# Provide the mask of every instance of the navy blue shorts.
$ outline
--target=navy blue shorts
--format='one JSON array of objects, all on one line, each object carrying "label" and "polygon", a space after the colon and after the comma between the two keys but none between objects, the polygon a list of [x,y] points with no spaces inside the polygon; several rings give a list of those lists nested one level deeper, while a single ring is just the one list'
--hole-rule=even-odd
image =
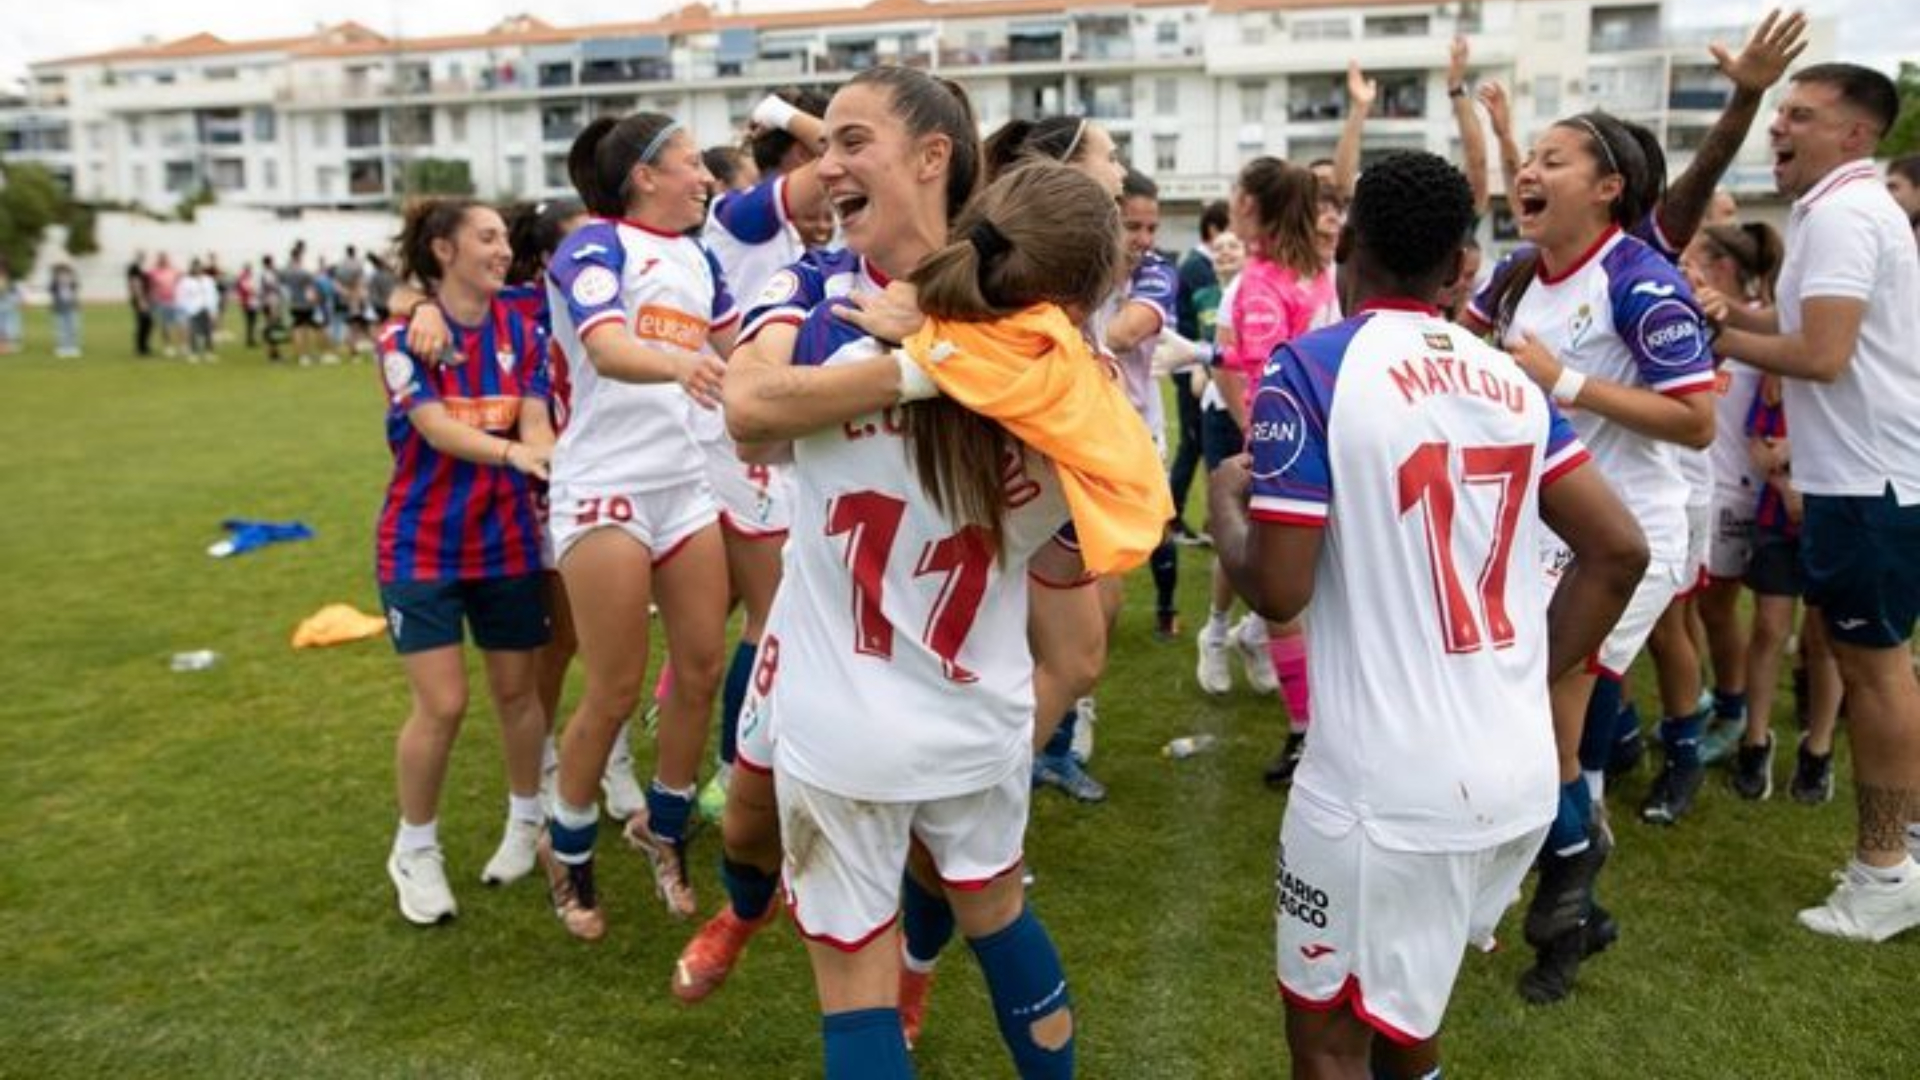
[{"label": "navy blue shorts", "polygon": [[388,620],[390,637],[398,653],[405,655],[463,643],[463,623],[470,626],[475,644],[485,651],[524,651],[544,647],[552,638],[543,573],[535,573],[504,578],[463,581],[400,582],[380,585],[380,598]]},{"label": "navy blue shorts", "polygon": [[1753,544],[1743,583],[1756,594],[1765,596],[1799,598],[1806,593],[1806,580],[1800,564],[1800,537],[1774,528],[1759,526],[1754,529]]},{"label": "navy blue shorts", "polygon": [[1203,459],[1208,472],[1213,471],[1225,460],[1244,452],[1246,446],[1244,434],[1230,412],[1224,409],[1205,409],[1202,414],[1200,439]]},{"label": "navy blue shorts", "polygon": [[1806,496],[1800,557],[1807,585],[1806,601],[1819,607],[1834,638],[1849,645],[1877,648],[1901,647],[1912,635],[1920,612],[1920,505],[1899,506],[1890,486],[1878,497]]}]

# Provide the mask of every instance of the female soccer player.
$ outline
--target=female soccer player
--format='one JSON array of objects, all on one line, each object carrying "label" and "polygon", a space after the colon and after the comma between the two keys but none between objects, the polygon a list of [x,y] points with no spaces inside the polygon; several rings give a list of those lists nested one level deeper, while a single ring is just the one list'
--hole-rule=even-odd
[{"label": "female soccer player", "polygon": [[377,528],[378,576],[384,609],[413,692],[413,708],[398,738],[397,763],[401,823],[388,864],[403,917],[426,926],[456,914],[437,836],[437,809],[450,751],[466,707],[467,685],[461,646],[464,622],[483,651],[491,694],[503,728],[510,796],[506,834],[482,877],[503,884],[531,871],[543,816],[538,799],[540,748],[545,724],[535,686],[536,652],[549,638],[541,592],[538,529],[528,478],[546,476],[553,438],[546,407],[547,383],[536,333],[497,298],[511,257],[505,226],[496,211],[468,199],[438,199],[409,206],[400,238],[400,262],[434,297],[467,364],[429,365],[409,350],[402,324],[388,327],[381,368],[389,400],[387,431],[396,466]]},{"label": "female soccer player", "polygon": [[[1522,993],[1533,1001],[1556,1001],[1570,991],[1581,958],[1611,931],[1591,900],[1591,887],[1610,845],[1592,826],[1591,801],[1605,765],[1624,674],[1672,597],[1687,584],[1687,486],[1675,456],[1675,445],[1702,448],[1712,441],[1714,415],[1712,358],[1701,318],[1686,282],[1670,261],[1623,230],[1644,219],[1658,199],[1662,179],[1651,164],[1658,152],[1649,135],[1600,112],[1561,119],[1538,138],[1513,187],[1521,235],[1530,243],[1505,261],[1471,305],[1466,325],[1478,331],[1493,329],[1533,379],[1569,410],[1571,421],[1647,536],[1652,559],[1642,585],[1590,666],[1554,682],[1553,699],[1562,781],[1561,808],[1542,857],[1542,876],[1525,928],[1540,960],[1522,979]],[[1703,714],[1673,716],[1661,727],[1667,762],[1641,811],[1647,821],[1671,824],[1687,811],[1703,777],[1699,748]],[[1696,659],[1693,685],[1682,694],[1691,703],[1699,693]]]},{"label": "female soccer player", "polygon": [[696,143],[680,123],[660,114],[640,113],[618,120],[605,116],[584,128],[569,151],[569,175],[594,221],[572,232],[555,253],[548,274],[554,338],[566,353],[575,384],[572,416],[556,450],[551,502],[553,545],[572,606],[586,677],[583,699],[563,735],[548,875],[556,910],[571,933],[591,941],[605,933],[591,870],[598,817],[593,797],[619,729],[639,700],[648,663],[649,609],[657,603],[677,674],[661,713],[656,770],[643,806],[628,819],[624,834],[653,864],[656,885],[671,914],[690,917],[696,902],[685,872],[685,846],[708,717],[720,675],[727,588],[717,509],[684,414],[684,394],[710,407],[718,401],[724,362],[738,315],[713,257],[686,234],[703,221],[709,178]]}]

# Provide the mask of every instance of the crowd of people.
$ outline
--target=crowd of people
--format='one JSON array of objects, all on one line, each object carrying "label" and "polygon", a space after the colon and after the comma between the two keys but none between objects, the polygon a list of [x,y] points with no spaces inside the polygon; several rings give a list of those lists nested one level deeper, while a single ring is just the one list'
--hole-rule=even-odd
[{"label": "crowd of people", "polygon": [[[1891,80],[1849,63],[1798,68],[1805,20],[1773,13],[1739,50],[1713,49],[1731,101],[1686,170],[1671,178],[1653,133],[1600,111],[1560,118],[1521,145],[1498,84],[1473,85],[1465,42],[1455,43],[1448,79],[1464,160],[1401,152],[1361,164],[1373,82],[1352,68],[1346,131],[1331,161],[1249,160],[1181,259],[1157,251],[1158,191],[1086,117],[1013,121],[983,141],[963,91],[914,68],[875,67],[833,90],[772,93],[756,107],[745,148],[705,149],[681,121],[651,111],[594,120],[568,155],[577,198],[496,209],[471,199],[426,199],[407,208],[389,292],[336,263],[320,288],[297,251],[272,275],[291,323],[375,322],[394,469],[377,529],[377,580],[413,699],[396,748],[400,821],[386,865],[404,918],[432,926],[458,911],[438,836],[441,780],[469,699],[462,642],[470,629],[504,735],[508,796],[500,846],[478,876],[496,886],[538,874],[565,933],[592,942],[611,932],[595,867],[603,803],[674,919],[701,913],[688,870],[695,815],[717,816],[724,903],[692,933],[668,984],[683,1002],[712,996],[783,905],[807,944],[829,1077],[908,1077],[939,957],[957,931],[977,957],[1004,1043],[1020,1076],[1071,1076],[1077,1035],[1064,962],[1024,896],[1023,841],[1036,789],[1095,803],[1109,794],[1090,773],[1098,684],[1127,572],[1151,568],[1158,637],[1179,641],[1176,544],[1213,546],[1209,614],[1195,632],[1200,691],[1228,693],[1235,661],[1288,725],[1265,779],[1288,793],[1275,886],[1276,966],[1297,1077],[1438,1077],[1438,1034],[1457,971],[1538,869],[1522,932],[1535,957],[1518,989],[1529,1002],[1559,1002],[1632,919],[1596,902],[1613,845],[1604,788],[1648,753],[1624,674],[1644,649],[1657,670],[1659,767],[1638,816],[1659,827],[1684,824],[1719,759],[1738,798],[1772,793],[1775,699],[1798,601],[1803,725],[1789,790],[1802,802],[1831,799],[1839,718],[1852,742],[1859,843],[1833,891],[1798,917],[1814,933],[1879,942],[1920,923],[1920,689],[1908,651],[1920,605],[1920,251],[1912,160],[1881,179],[1871,155],[1899,109]],[[1795,201],[1785,235],[1741,217],[1717,182],[1783,78],[1768,130],[1780,192]],[[1485,273],[1472,236],[1499,192],[1524,242]],[[654,773],[642,783],[632,748],[651,700]],[[563,725],[562,686],[576,654],[585,680]],[[1206,474],[1206,520],[1185,516],[1191,482]],[[655,619],[668,660],[649,681]]]},{"label": "crowd of people", "polygon": [[[221,348],[237,337],[227,326],[238,317],[240,346],[248,350],[264,349],[268,362],[296,362],[303,366],[339,363],[343,357],[372,357],[375,329],[389,317],[388,303],[398,279],[389,260],[376,252],[361,253],[349,244],[337,260],[310,259],[304,240],[294,244],[282,261],[269,254],[228,274],[213,253],[192,257],[182,267],[167,253],[136,252],[125,271],[127,301],[133,315],[133,344],[135,357],[183,358],[191,363],[218,361]],[[60,328],[62,355],[78,356],[77,287],[70,267],[57,267],[49,290]],[[61,305],[63,270],[70,304],[72,332]]]}]

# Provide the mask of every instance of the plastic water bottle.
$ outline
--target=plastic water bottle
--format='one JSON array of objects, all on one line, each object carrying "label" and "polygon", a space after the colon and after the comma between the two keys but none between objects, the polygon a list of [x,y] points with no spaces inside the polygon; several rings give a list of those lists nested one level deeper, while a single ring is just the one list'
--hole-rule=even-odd
[{"label": "plastic water bottle", "polygon": [[170,663],[171,670],[175,672],[190,672],[210,669],[219,661],[220,655],[216,652],[205,649],[178,653],[172,656]]},{"label": "plastic water bottle", "polygon": [[1209,733],[1180,737],[1172,740],[1162,748],[1163,757],[1175,760],[1182,760],[1211,750],[1217,745],[1218,737]]}]

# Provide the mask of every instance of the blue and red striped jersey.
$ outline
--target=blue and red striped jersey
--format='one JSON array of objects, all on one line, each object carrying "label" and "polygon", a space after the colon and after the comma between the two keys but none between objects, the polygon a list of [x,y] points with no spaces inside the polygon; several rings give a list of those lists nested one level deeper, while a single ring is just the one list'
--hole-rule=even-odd
[{"label": "blue and red striped jersey", "polygon": [[[1792,520],[1784,497],[1775,484],[1762,480],[1755,517],[1755,527],[1792,537],[1798,534],[1798,527]],[[1777,440],[1787,438],[1787,421],[1784,403],[1768,404],[1764,394],[1756,394],[1747,418],[1746,432],[1749,437]]]},{"label": "blue and red striped jersey", "polygon": [[543,280],[531,283],[505,286],[498,295],[498,299],[517,315],[535,334],[545,358],[549,389],[550,414],[556,435],[565,429],[570,414],[572,383],[564,350],[553,340],[547,292]]},{"label": "blue and red striped jersey", "polygon": [[427,365],[407,351],[404,320],[389,322],[380,337],[381,369],[388,400],[387,437],[395,464],[376,532],[378,580],[383,583],[504,578],[541,570],[539,531],[528,477],[507,465],[466,462],[435,450],[411,423],[410,414],[421,405],[439,404],[456,420],[505,438],[515,438],[521,404],[530,400],[546,407],[550,393],[541,340],[531,327],[497,298],[480,326],[464,326],[445,316],[459,362]]}]

